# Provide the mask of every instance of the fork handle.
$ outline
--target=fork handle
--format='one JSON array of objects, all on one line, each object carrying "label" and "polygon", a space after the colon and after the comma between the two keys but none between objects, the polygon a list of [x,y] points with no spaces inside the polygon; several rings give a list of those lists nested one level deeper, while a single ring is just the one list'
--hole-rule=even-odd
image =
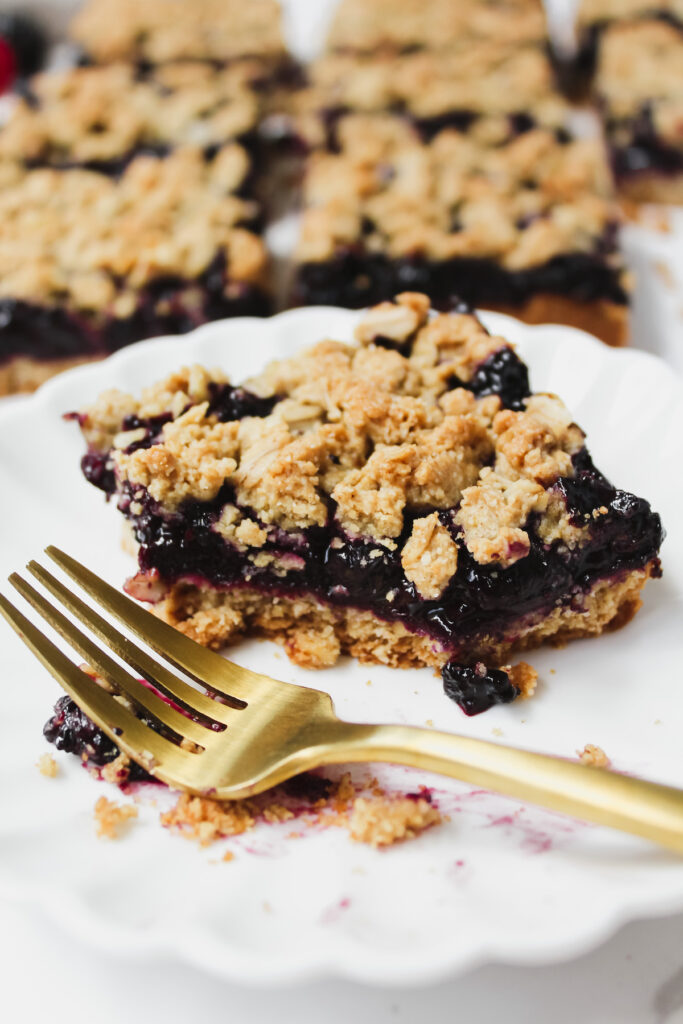
[{"label": "fork handle", "polygon": [[551,810],[641,836],[683,854],[683,790],[639,779],[559,758],[513,748],[486,741],[426,729],[398,726],[372,726],[335,722],[315,744],[317,765],[349,762],[392,762],[441,774],[524,801],[535,803]]}]

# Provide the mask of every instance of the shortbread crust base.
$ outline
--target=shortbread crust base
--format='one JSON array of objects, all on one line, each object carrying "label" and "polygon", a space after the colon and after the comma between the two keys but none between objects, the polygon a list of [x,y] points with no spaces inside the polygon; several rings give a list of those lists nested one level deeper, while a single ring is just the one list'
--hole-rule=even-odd
[{"label": "shortbread crust base", "polygon": [[581,329],[593,335],[612,347],[620,347],[626,345],[629,339],[629,306],[603,300],[583,303],[568,298],[547,293],[541,293],[534,296],[521,306],[486,304],[485,308],[506,314],[530,324],[552,323],[561,324]]},{"label": "shortbread crust base", "polygon": [[183,583],[174,584],[168,596],[152,609],[159,617],[199,643],[217,649],[235,642],[245,635],[266,637],[282,645],[291,661],[304,668],[321,668],[333,666],[342,654],[352,655],[362,664],[380,664],[402,668],[429,667],[441,668],[452,656],[471,663],[481,660],[491,664],[504,664],[514,652],[540,646],[544,643],[562,644],[571,639],[596,635],[608,628],[619,628],[633,617],[641,605],[639,594],[649,577],[657,571],[658,561],[654,560],[644,568],[630,571],[616,578],[599,581],[585,597],[582,610],[570,607],[556,608],[547,615],[526,617],[511,624],[506,634],[482,636],[474,643],[468,641],[466,651],[445,650],[434,638],[410,632],[401,622],[386,621],[365,610],[325,605],[312,597],[279,597],[244,587],[222,590]]}]

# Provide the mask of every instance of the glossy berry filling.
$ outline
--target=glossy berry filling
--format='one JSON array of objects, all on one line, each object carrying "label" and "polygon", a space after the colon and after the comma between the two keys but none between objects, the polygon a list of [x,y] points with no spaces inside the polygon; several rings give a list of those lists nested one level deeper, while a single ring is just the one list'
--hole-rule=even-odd
[{"label": "glossy berry filling", "polygon": [[627,145],[612,145],[610,149],[610,158],[615,177],[619,181],[627,180],[641,174],[654,173],[666,176],[680,174],[683,170],[683,148],[674,146],[663,140],[657,133],[652,114],[651,104],[645,103],[636,117],[630,120],[607,121],[606,129],[608,140],[617,134],[621,136],[627,130],[629,141]]},{"label": "glossy berry filling", "polygon": [[614,250],[614,231],[610,228],[594,254],[577,253],[558,256],[541,265],[511,272],[490,259],[458,258],[437,263],[419,255],[397,258],[364,252],[361,245],[338,251],[334,258],[324,262],[309,262],[299,266],[293,300],[300,305],[336,305],[348,308],[361,308],[378,303],[402,291],[419,291],[428,294],[436,308],[447,309],[461,299],[472,307],[508,306],[520,307],[537,294],[554,294],[579,302],[607,301],[626,306],[629,298],[621,283],[619,269],[611,266],[606,257]]},{"label": "glossy berry filling", "polygon": [[46,306],[11,298],[0,299],[0,364],[18,356],[47,360],[106,355],[142,339],[169,334],[186,334],[203,323],[234,316],[266,316],[272,312],[270,297],[252,284],[229,280],[224,258],[220,255],[199,278],[190,280],[174,277],[160,278],[139,292],[137,309],[129,317],[120,318],[103,314],[95,316],[57,306]]},{"label": "glossy berry filling", "polygon": [[[643,499],[616,489],[595,469],[585,449],[575,457],[575,476],[559,479],[554,490],[564,499],[578,526],[596,506],[607,511],[589,522],[585,543],[572,549],[544,543],[537,534],[533,518],[525,525],[532,544],[528,555],[503,570],[498,564],[479,565],[463,544],[451,510],[439,511],[441,521],[459,543],[458,569],[439,600],[423,600],[403,572],[400,553],[411,532],[413,520],[426,510],[414,508],[406,512],[403,531],[393,551],[369,538],[349,538],[336,522],[334,502],[330,501],[327,525],[292,534],[272,527],[260,552],[273,555],[290,567],[285,576],[277,576],[268,565],[255,565],[236,547],[226,542],[214,528],[226,503],[235,503],[235,494],[227,484],[212,503],[188,502],[173,514],[164,513],[148,493],[124,484],[117,507],[129,518],[139,545],[139,575],[131,584],[130,593],[144,598],[144,589],[152,580],[161,590],[179,580],[224,589],[246,587],[276,596],[313,595],[330,606],[362,608],[385,620],[402,622],[408,630],[430,636],[456,659],[467,661],[468,646],[480,636],[511,637],[521,621],[540,619],[562,603],[577,609],[596,581],[642,567],[655,559],[663,537],[660,518]],[[257,513],[244,507],[243,513],[258,521]]]},{"label": "glossy berry filling", "polygon": [[489,669],[480,661],[473,666],[467,666],[451,660],[442,668],[442,673],[444,692],[470,717],[483,713],[497,704],[513,702],[519,695],[520,691],[511,681],[507,673],[503,670]]}]

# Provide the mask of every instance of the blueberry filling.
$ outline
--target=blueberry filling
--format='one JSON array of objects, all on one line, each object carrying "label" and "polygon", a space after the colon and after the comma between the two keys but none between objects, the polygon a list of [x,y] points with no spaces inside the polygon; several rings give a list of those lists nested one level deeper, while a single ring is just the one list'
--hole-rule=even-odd
[{"label": "blueberry filling", "polygon": [[455,378],[450,383],[450,387],[463,387],[469,390],[478,398],[494,394],[499,396],[504,407],[516,410],[524,409],[524,400],[531,394],[527,367],[511,348],[505,347],[489,356],[478,368],[469,382],[463,382]]},{"label": "blueberry filling", "polygon": [[563,296],[578,302],[606,301],[625,306],[629,298],[620,280],[620,270],[610,265],[606,257],[612,252],[611,228],[592,254],[576,253],[558,256],[541,265],[518,271],[509,271],[490,259],[460,258],[439,262],[417,255],[391,259],[384,255],[364,252],[361,247],[341,250],[329,261],[304,263],[299,267],[293,300],[300,305],[337,305],[348,308],[361,308],[378,303],[402,291],[420,291],[428,294],[436,308],[450,308],[459,297],[474,308],[494,305],[519,307],[536,295],[548,293]]},{"label": "blueberry filling", "polygon": [[[423,600],[403,573],[400,552],[411,532],[413,520],[426,511],[418,508],[406,510],[404,529],[393,551],[368,538],[349,538],[334,520],[334,504],[330,499],[327,525],[292,534],[268,528],[268,538],[260,551],[287,563],[291,569],[282,577],[266,565],[257,566],[213,529],[225,504],[236,500],[228,484],[213,502],[184,504],[175,514],[163,514],[150,495],[136,486],[133,513],[133,491],[127,483],[121,491],[118,506],[129,518],[139,545],[139,567],[145,577],[161,580],[165,586],[181,580],[223,588],[247,586],[278,597],[312,594],[331,606],[364,609],[385,620],[402,622],[408,630],[428,635],[462,661],[472,638],[504,634],[523,618],[545,615],[561,602],[577,609],[596,581],[642,567],[655,559],[663,537],[660,519],[645,501],[613,487],[594,467],[584,451],[575,457],[576,477],[561,478],[554,487],[587,532],[586,542],[570,550],[558,543],[546,545],[537,534],[533,516],[526,526],[531,541],[530,553],[503,570],[498,564],[480,565],[467,550],[453,521],[453,509],[440,512],[440,519],[460,545],[457,571],[439,600]],[[590,514],[596,506],[606,510],[595,519]],[[259,519],[252,510],[242,509],[250,518]]]},{"label": "blueberry filling", "polygon": [[[683,169],[683,148],[669,144],[658,136],[653,120],[651,104],[645,103],[636,117],[629,120],[608,120],[606,127],[608,138],[612,140],[610,155],[613,170],[617,180],[624,180],[643,173],[652,172],[665,175],[680,173]],[[627,144],[618,143],[614,141],[615,136],[620,136],[625,128],[630,139]]]},{"label": "blueberry filling", "polygon": [[481,714],[497,704],[513,702],[519,695],[520,691],[512,682],[505,671],[487,668],[481,661],[472,666],[467,666],[451,659],[442,669],[443,686],[445,694],[452,700],[469,716]]},{"label": "blueberry filling", "polygon": [[[48,742],[53,743],[58,750],[74,754],[96,767],[103,767],[112,762],[120,753],[119,749],[107,735],[93,723],[67,694],[58,700],[55,706],[53,715],[44,726],[43,733]],[[154,781],[152,777],[137,763],[131,761],[128,777],[129,781]]]},{"label": "blueberry filling", "polygon": [[107,313],[89,314],[56,306],[46,306],[11,298],[0,299],[0,363],[17,356],[46,360],[104,355],[145,338],[168,334],[184,334],[207,322],[233,316],[266,316],[272,311],[270,298],[257,287],[245,282],[231,281],[224,256],[220,254],[198,278],[190,280],[174,277],[159,278],[140,291],[136,310],[129,317],[119,318]]}]

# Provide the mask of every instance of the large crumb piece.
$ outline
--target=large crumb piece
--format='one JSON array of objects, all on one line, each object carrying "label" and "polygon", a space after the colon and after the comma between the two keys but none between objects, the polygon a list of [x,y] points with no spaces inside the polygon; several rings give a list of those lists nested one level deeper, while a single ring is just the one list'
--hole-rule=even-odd
[{"label": "large crumb piece", "polygon": [[577,755],[582,763],[591,767],[604,768],[610,767],[611,761],[602,748],[593,744],[586,744],[582,750],[577,751]]},{"label": "large crumb piece", "polygon": [[248,801],[221,802],[208,798],[200,797],[184,792],[170,811],[161,814],[161,821],[164,826],[176,828],[187,838],[197,840],[203,846],[208,846],[217,839],[242,834],[253,827],[255,823],[253,809]]},{"label": "large crumb piece", "polygon": [[100,796],[95,805],[95,817],[97,824],[97,835],[102,838],[117,839],[122,826],[129,820],[138,817],[138,809],[131,805],[119,805],[109,800],[104,796]]},{"label": "large crumb piece", "polygon": [[53,778],[58,775],[59,769],[57,762],[50,754],[45,753],[37,760],[37,766],[42,776]]},{"label": "large crumb piece", "polygon": [[503,670],[507,673],[512,683],[519,691],[521,697],[526,698],[533,696],[537,688],[538,682],[538,672],[529,664],[523,661],[515,665],[510,665],[504,666]]},{"label": "large crumb piece", "polygon": [[366,798],[358,797],[353,803],[351,812],[345,824],[353,840],[369,844],[375,848],[414,838],[426,829],[442,822],[442,814],[424,798],[414,799],[409,797],[395,798]]}]

